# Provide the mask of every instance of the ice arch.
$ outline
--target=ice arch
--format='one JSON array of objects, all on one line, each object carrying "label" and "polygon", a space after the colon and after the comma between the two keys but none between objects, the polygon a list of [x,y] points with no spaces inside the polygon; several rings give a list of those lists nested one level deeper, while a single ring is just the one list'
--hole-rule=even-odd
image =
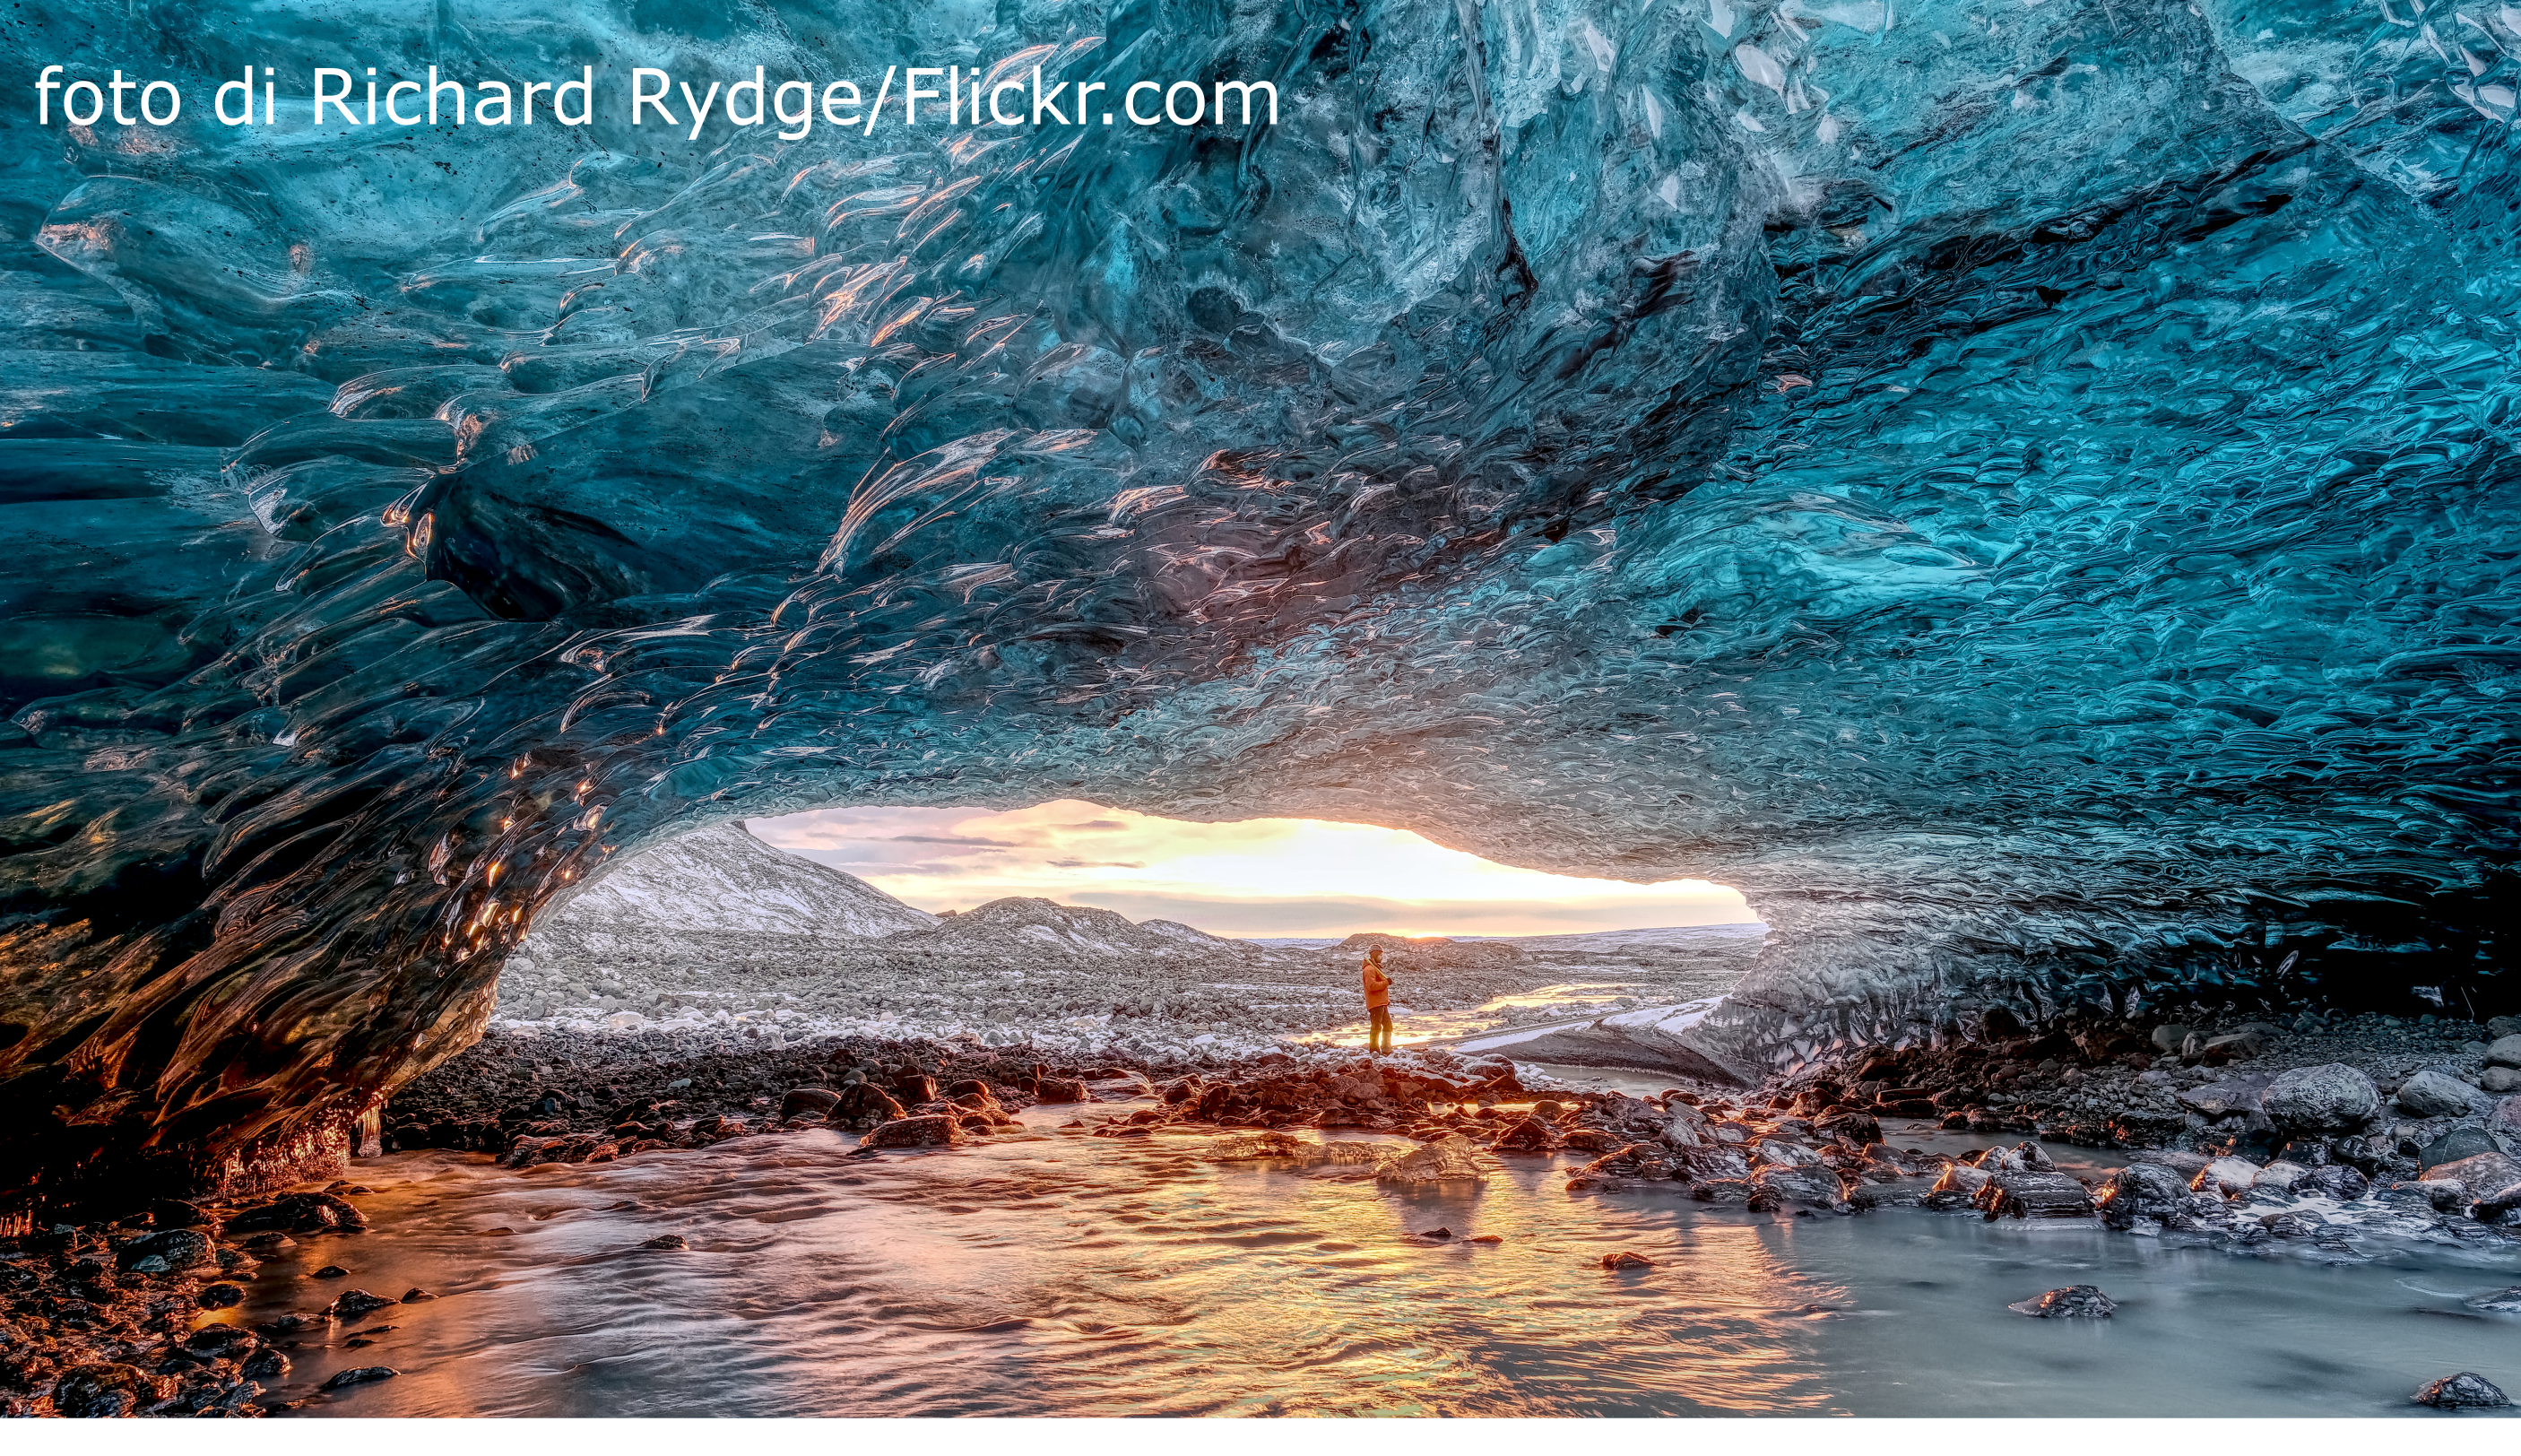
[{"label": "ice arch", "polygon": [[2504,995],[2488,901],[2509,890],[2515,705],[2510,27],[2493,5],[2439,6],[2419,22],[2343,4],[2280,14],[2233,0],[1901,6],[1350,3],[745,7],[405,4],[345,31],[323,6],[278,4],[206,27],[172,4],[52,12],[0,40],[0,70],[149,65],[199,96],[260,56],[350,48],[390,75],[564,62],[863,77],[943,54],[986,66],[1032,46],[1076,77],[1275,76],[1288,119],[1250,134],[1067,132],[684,142],[619,123],[491,132],[224,130],[196,106],[171,133],[5,125],[7,712],[0,749],[0,1153],[47,1194],[76,1176],[231,1178],[283,1167],[478,1026],[501,954],[556,886],[669,828],[840,801],[1019,804],[1061,794],[1171,816],[1364,818],[1536,869],[1737,885],[1777,933],[1706,1049],[1746,1068],[2016,1009],[2220,985],[2292,996]]}]

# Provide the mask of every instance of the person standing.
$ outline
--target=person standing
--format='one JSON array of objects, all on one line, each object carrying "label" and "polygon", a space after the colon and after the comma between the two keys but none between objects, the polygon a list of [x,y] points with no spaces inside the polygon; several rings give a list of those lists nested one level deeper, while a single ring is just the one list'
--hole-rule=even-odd
[{"label": "person standing", "polygon": [[1391,1052],[1393,1033],[1390,1006],[1391,979],[1383,970],[1384,946],[1378,944],[1371,946],[1362,965],[1362,982],[1370,1021],[1368,1048],[1370,1054]]}]

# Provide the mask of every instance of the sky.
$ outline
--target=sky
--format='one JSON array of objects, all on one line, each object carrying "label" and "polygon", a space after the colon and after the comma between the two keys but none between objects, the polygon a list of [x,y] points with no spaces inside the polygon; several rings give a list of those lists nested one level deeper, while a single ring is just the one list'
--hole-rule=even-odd
[{"label": "sky", "polygon": [[1412,833],[1363,825],[1289,818],[1200,825],[1061,799],[1017,811],[907,807],[830,809],[749,822],[753,833],[767,842],[848,873],[922,910],[968,909],[1000,896],[1025,895],[1115,910],[1138,922],[1161,917],[1232,937],[1341,936],[1366,930],[1405,934],[1547,934],[1601,930],[1738,923],[1757,919],[1735,889],[1693,879],[1639,886],[1515,869],[1436,845]]}]

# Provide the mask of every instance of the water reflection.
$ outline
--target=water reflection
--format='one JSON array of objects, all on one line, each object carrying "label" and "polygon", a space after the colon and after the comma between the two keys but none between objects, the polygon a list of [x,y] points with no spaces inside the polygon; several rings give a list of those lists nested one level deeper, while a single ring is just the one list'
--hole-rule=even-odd
[{"label": "water reflection", "polygon": [[[2461,1368],[2515,1382],[2514,1322],[2457,1318],[2459,1296],[2514,1278],[2511,1263],[2464,1263],[2451,1251],[2334,1269],[2242,1258],[2122,1236],[1906,1212],[1799,1219],[1712,1211],[1667,1193],[1567,1195],[1564,1160],[1518,1160],[1484,1183],[1413,1188],[1355,1181],[1335,1169],[1205,1161],[1203,1136],[1104,1139],[1054,1130],[1066,1112],[1028,1114],[1030,1134],[978,1149],[850,1160],[848,1138],[818,1132],[520,1175],[455,1154],[405,1154],[360,1164],[378,1233],[310,1242],[266,1263],[244,1318],[318,1306],[351,1285],[390,1296],[421,1285],[441,1297],[388,1309],[295,1350],[294,1395],[346,1365],[390,1364],[401,1378],[319,1398],[308,1415],[1168,1414],[1625,1415],[1757,1412],[1897,1414],[2284,1414],[2396,1412],[2420,1382]],[[2023,1320],[2001,1306],[2043,1288],[2102,1283],[2124,1309],[2106,1325]],[[1605,1274],[1600,1255],[1627,1248],[1658,1261],[1652,1271]],[[688,1250],[640,1249],[665,1233],[684,1236]],[[328,1261],[352,1270],[344,1281],[306,1277]]]}]

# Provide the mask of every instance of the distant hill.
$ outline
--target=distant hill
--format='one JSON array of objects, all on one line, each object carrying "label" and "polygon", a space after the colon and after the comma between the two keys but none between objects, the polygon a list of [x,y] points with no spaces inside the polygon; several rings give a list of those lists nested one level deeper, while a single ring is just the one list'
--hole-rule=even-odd
[{"label": "distant hill", "polygon": [[534,956],[538,940],[631,936],[662,931],[673,935],[762,934],[825,938],[882,936],[929,929],[939,918],[902,903],[853,876],[773,847],[756,839],[738,820],[671,840],[619,862],[539,917],[523,950]]},{"label": "distant hill", "polygon": [[1248,942],[1220,938],[1166,919],[1135,924],[1117,912],[1099,908],[1068,905],[1036,897],[1004,897],[964,912],[938,917],[932,926],[890,937],[887,947],[992,956],[1055,954],[1097,959],[1196,954],[1257,954]]}]

